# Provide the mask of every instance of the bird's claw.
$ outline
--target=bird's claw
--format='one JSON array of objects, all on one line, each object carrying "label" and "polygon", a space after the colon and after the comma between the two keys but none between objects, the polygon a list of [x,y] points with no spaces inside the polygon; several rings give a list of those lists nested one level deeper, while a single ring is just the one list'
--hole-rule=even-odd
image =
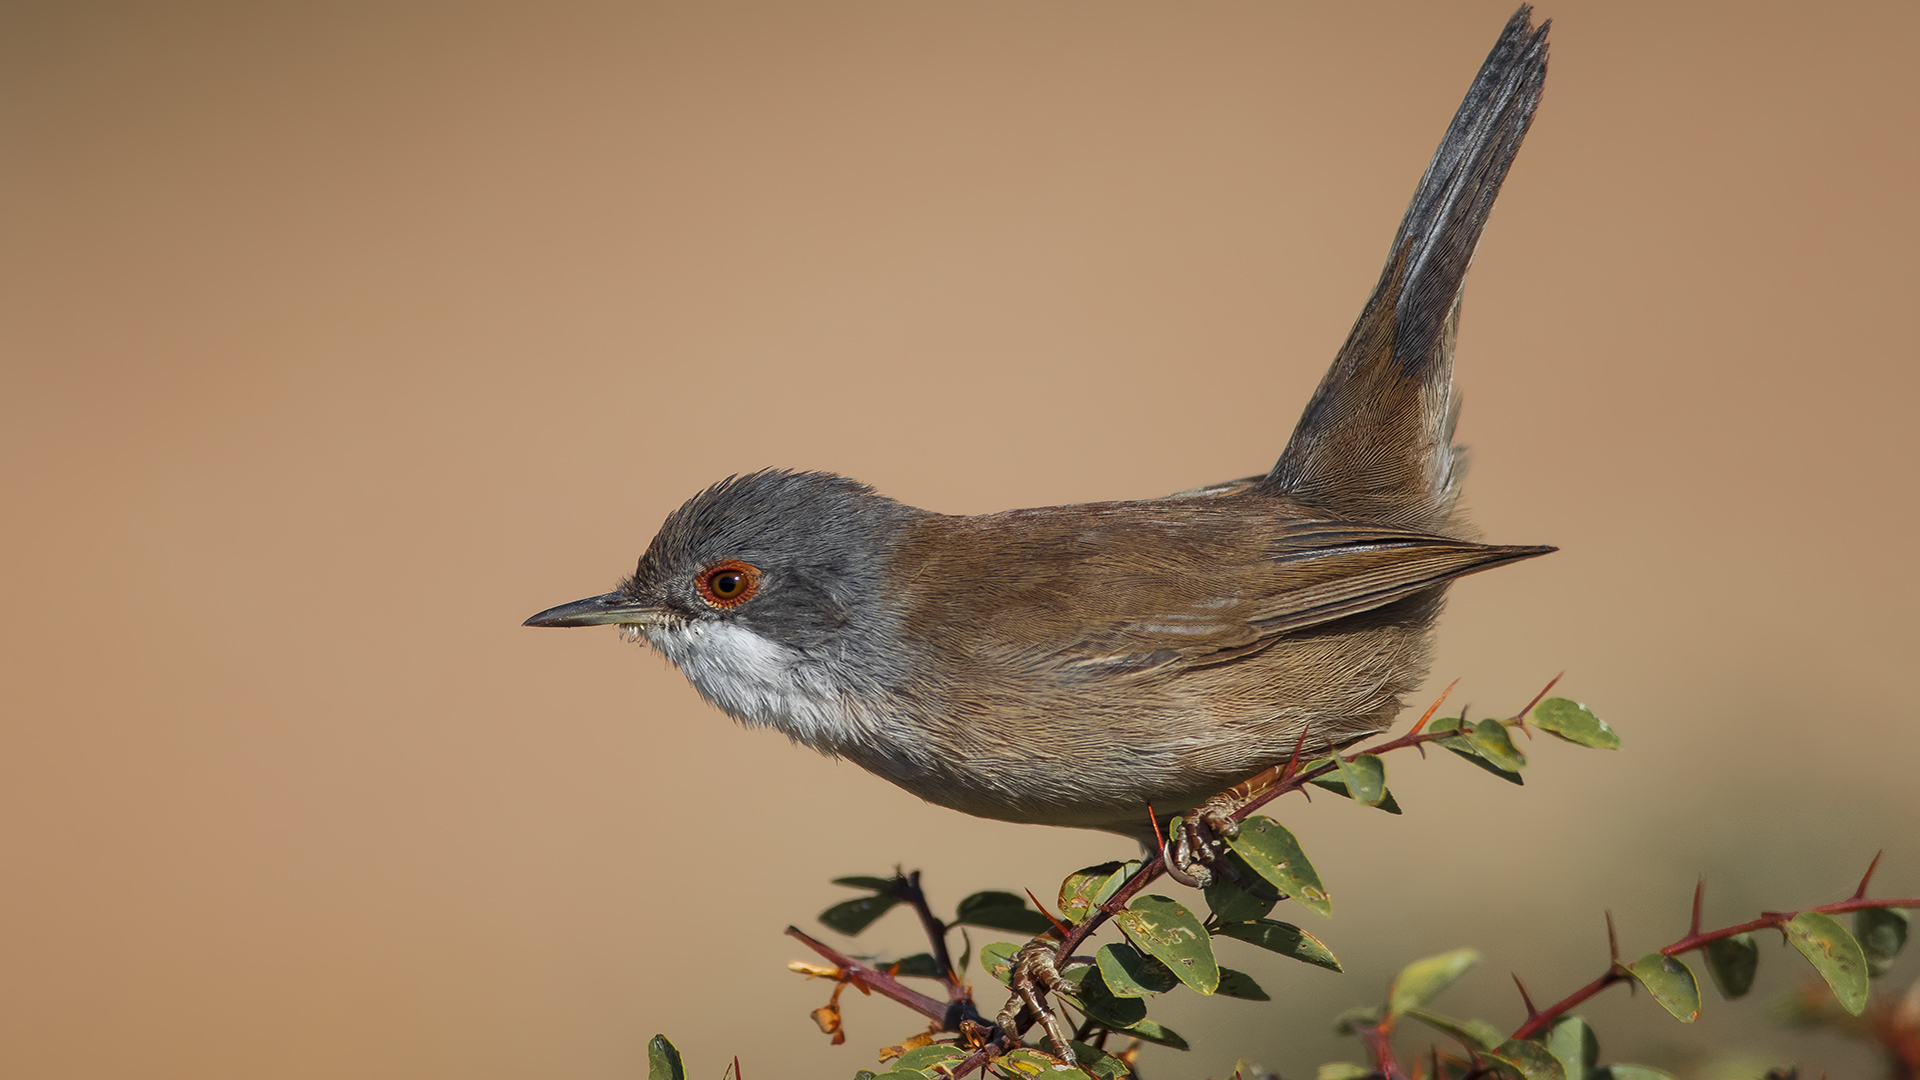
[{"label": "bird's claw", "polygon": [[1210,865],[1220,857],[1226,840],[1238,835],[1239,827],[1232,815],[1239,807],[1237,801],[1227,794],[1213,797],[1187,814],[1162,849],[1162,858],[1168,874],[1180,883],[1193,888],[1204,888],[1214,881],[1214,872]]},{"label": "bird's claw", "polygon": [[996,1018],[996,1024],[1009,1040],[1009,1048],[1019,1045],[1017,1022],[1022,1008],[1029,1010],[1048,1036],[1058,1057],[1071,1066],[1077,1062],[1068,1037],[1057,1016],[1047,1005],[1046,994],[1069,989],[1066,980],[1060,975],[1054,954],[1059,944],[1049,933],[1026,943],[1013,958],[1009,974],[1013,994]]}]

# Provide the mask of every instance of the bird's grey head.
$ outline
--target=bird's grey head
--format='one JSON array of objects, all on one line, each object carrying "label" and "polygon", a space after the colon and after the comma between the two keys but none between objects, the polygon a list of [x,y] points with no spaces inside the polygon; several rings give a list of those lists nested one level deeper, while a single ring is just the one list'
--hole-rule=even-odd
[{"label": "bird's grey head", "polygon": [[618,623],[629,638],[645,636],[679,662],[667,639],[729,627],[741,629],[801,655],[822,659],[872,653],[870,649],[849,649],[854,639],[887,632],[890,626],[882,599],[882,568],[904,519],[917,512],[851,479],[824,473],[769,470],[725,479],[693,497],[666,519],[632,574],[613,592],[544,611],[528,620],[528,625],[561,626]]},{"label": "bird's grey head", "polygon": [[670,620],[734,623],[782,645],[803,650],[821,649],[850,624],[873,619],[879,606],[881,565],[908,508],[851,479],[824,473],[764,471],[725,480],[696,495],[668,517],[619,593],[660,607]]}]

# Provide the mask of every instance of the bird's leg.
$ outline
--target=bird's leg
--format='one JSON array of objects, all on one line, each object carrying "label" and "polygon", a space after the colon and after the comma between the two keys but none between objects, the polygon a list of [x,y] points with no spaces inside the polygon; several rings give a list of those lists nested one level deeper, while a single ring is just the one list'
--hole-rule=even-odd
[{"label": "bird's leg", "polygon": [[1243,797],[1235,797],[1240,785],[1212,797],[1186,814],[1161,853],[1169,876],[1191,888],[1204,888],[1215,880],[1212,865],[1224,850],[1224,841],[1238,835],[1239,827],[1231,815],[1239,809]]},{"label": "bird's leg", "polygon": [[1298,760],[1299,751],[1296,747],[1295,761],[1272,767],[1213,796],[1183,816],[1181,828],[1172,835],[1161,853],[1169,876],[1190,887],[1202,889],[1213,882],[1214,872],[1211,866],[1221,855],[1225,841],[1238,835],[1239,826],[1233,815],[1249,802],[1273,788]]},{"label": "bird's leg", "polygon": [[1030,1011],[1048,1035],[1057,1056],[1070,1065],[1077,1063],[1068,1038],[1057,1016],[1047,1005],[1046,993],[1066,990],[1066,983],[1058,969],[1053,955],[1059,944],[1050,933],[1030,941],[1014,956],[1009,973],[1013,994],[996,1018],[996,1023],[1009,1040],[1008,1049],[1019,1045],[1018,1020],[1023,1006]]}]

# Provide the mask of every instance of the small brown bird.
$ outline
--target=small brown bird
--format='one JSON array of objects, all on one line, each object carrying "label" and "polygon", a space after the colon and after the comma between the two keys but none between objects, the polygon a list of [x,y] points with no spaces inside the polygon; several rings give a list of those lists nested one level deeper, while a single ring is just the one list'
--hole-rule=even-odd
[{"label": "small brown bird", "polygon": [[1452,440],[1459,403],[1450,377],[1463,279],[1490,209],[1533,117],[1546,75],[1546,25],[1534,30],[1527,7],[1514,14],[1468,92],[1414,195],[1375,290],[1270,472],[1160,498],[949,516],[906,506],[850,479],[818,472],[764,471],[716,483],[670,515],[628,579],[613,592],[540,612],[527,626],[615,625],[672,659],[705,698],[746,725],[773,727],[826,754],[849,759],[926,800],[983,817],[1152,836],[1149,806],[1161,821],[1290,756],[1301,736],[1312,754],[1385,730],[1427,668],[1432,627],[1452,579],[1554,549],[1474,543],[1455,513],[1465,460]]}]

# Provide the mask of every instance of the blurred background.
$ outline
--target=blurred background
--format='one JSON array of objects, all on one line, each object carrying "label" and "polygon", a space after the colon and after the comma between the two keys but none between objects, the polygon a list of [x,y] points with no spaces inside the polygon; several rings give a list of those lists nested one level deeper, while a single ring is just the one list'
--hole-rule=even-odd
[{"label": "blurred background", "polygon": [[[0,12],[0,439],[7,510],[0,638],[0,1072],[17,1077],[638,1077],[654,1031],[677,1040],[697,1077],[848,1076],[920,1025],[901,1008],[848,995],[848,1045],[833,1049],[807,1018],[830,989],[782,970],[806,952],[780,932],[849,894],[829,877],[919,867],[942,906],[980,887],[1051,891],[1068,870],[1130,852],[1121,838],[966,819],[712,711],[660,658],[604,632],[522,630],[530,612],[612,587],[674,506],[724,475],[772,465],[842,471],[912,504],[953,513],[1156,494],[1266,469],[1373,284],[1404,205],[1510,3],[1154,4],[1056,3],[7,4]],[[1296,916],[1348,963],[1343,976],[1238,950],[1277,1003],[1171,1001],[1164,1016],[1196,1049],[1148,1054],[1154,1077],[1222,1075],[1245,1055],[1293,1079],[1361,1051],[1329,1026],[1411,959],[1471,943],[1488,961],[1437,1006],[1513,1028],[1525,1017],[1507,973],[1553,1000],[1605,969],[1607,909],[1634,957],[1682,934],[1697,877],[1713,924],[1847,896],[1877,849],[1885,895],[1920,895],[1914,422],[1920,10],[1904,0],[1848,6],[1560,1],[1541,7],[1555,22],[1548,94],[1470,275],[1458,360],[1472,513],[1491,541],[1558,543],[1561,553],[1458,584],[1425,700],[1452,679],[1474,716],[1514,710],[1555,674],[1625,735],[1616,755],[1536,740],[1526,787],[1507,787],[1447,756],[1390,760],[1403,818],[1326,799],[1280,805],[1335,894],[1336,917]],[[1773,1030],[1764,1005],[1811,969],[1768,943],[1757,993],[1684,1027],[1617,989],[1588,1007],[1606,1055],[1706,1077],[1797,1060],[1810,1076],[1873,1076],[1872,1055],[1832,1036]],[[912,919],[892,914],[856,945],[914,952]],[[1910,954],[1881,987],[1920,977]]]}]

